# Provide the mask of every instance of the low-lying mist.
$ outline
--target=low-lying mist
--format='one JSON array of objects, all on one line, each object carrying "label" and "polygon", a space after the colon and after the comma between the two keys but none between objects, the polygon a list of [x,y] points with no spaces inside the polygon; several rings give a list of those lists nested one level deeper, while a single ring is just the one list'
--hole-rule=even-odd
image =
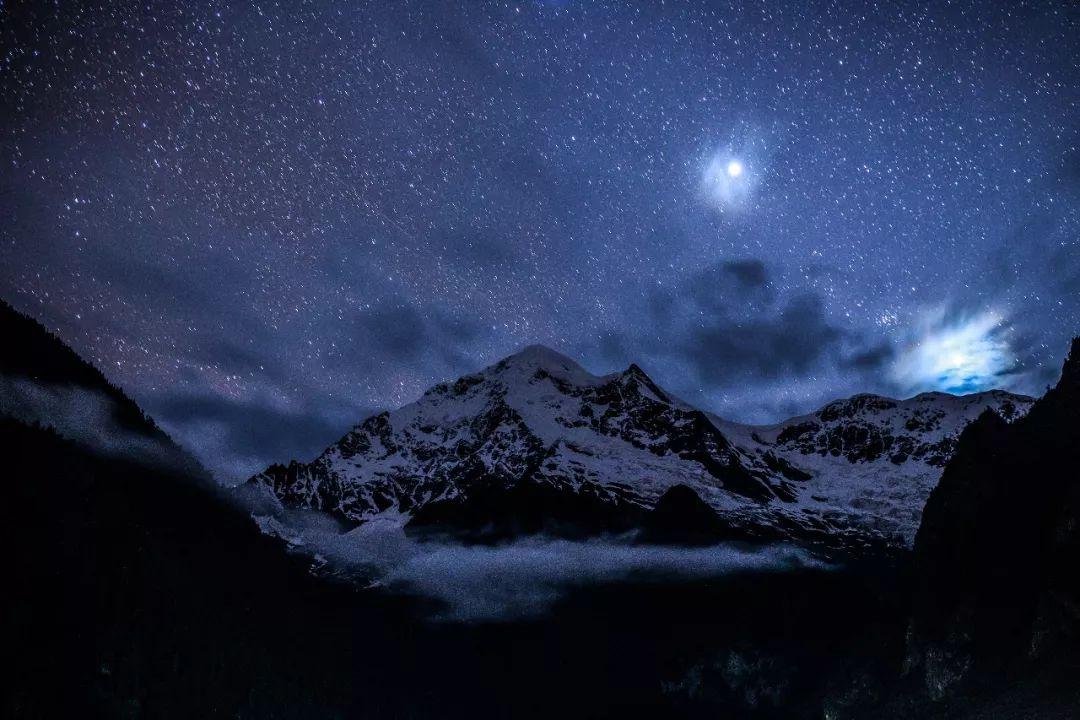
[{"label": "low-lying mist", "polygon": [[591,585],[630,580],[697,580],[747,572],[768,572],[827,566],[800,549],[782,545],[752,547],[727,544],[696,548],[637,545],[629,538],[613,537],[581,541],[535,536],[500,545],[465,545],[442,541],[417,541],[404,535],[400,518],[377,519],[345,533],[324,514],[282,513],[257,516],[264,530],[283,536],[298,550],[314,556],[324,572],[345,576],[395,592],[418,595],[436,600],[441,608],[433,617],[443,621],[505,621],[541,615],[568,592]]},{"label": "low-lying mist", "polygon": [[0,413],[28,424],[34,423],[52,428],[59,434],[100,454],[152,464],[167,463],[169,459],[160,440],[123,427],[116,419],[117,409],[115,401],[102,392],[75,385],[41,383],[26,379],[0,376]]}]

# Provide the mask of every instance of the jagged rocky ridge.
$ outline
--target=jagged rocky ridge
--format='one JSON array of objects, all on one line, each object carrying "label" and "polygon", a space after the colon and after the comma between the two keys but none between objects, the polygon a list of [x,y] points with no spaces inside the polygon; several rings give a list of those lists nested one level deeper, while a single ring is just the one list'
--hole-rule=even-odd
[{"label": "jagged rocky ridge", "polygon": [[[638,365],[608,376],[593,376],[571,360],[547,348],[534,345],[478,373],[431,388],[415,403],[370,417],[311,462],[272,466],[248,481],[247,489],[263,489],[287,507],[321,510],[355,525],[377,516],[398,518],[411,529],[495,529],[495,536],[542,531],[608,532],[632,529],[670,488],[688,487],[721,516],[725,536],[907,546],[913,538],[925,500],[951,454],[959,431],[988,407],[1011,419],[1025,414],[1031,398],[996,391],[960,397],[930,392],[903,402],[867,394],[831,403],[817,412],[772,426],[756,427],[730,423],[696,409],[661,389]],[[514,508],[511,520],[500,516],[499,507]]]}]

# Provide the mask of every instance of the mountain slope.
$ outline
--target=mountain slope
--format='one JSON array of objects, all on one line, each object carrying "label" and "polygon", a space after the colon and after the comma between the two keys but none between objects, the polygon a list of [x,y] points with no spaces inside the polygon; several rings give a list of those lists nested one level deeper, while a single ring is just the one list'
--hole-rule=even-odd
[{"label": "mountain slope", "polygon": [[911,546],[928,496],[936,484],[963,428],[988,408],[1011,420],[1024,416],[1033,400],[999,390],[960,396],[931,391],[902,401],[867,393],[836,401],[809,415],[793,418],[773,426],[749,427],[714,419],[720,429],[734,444],[771,467],[793,467],[806,474],[795,508],[805,517],[817,518],[824,526],[838,529],[866,525],[898,545]]},{"label": "mountain slope", "polygon": [[[4,549],[4,591],[0,597],[0,627],[6,671],[0,694],[0,716],[15,718],[88,717],[332,717],[351,707],[357,717],[393,713],[375,691],[386,683],[379,663],[356,659],[350,650],[357,638],[391,647],[388,617],[363,614],[365,599],[312,578],[307,561],[288,556],[279,542],[260,533],[248,514],[233,506],[189,456],[171,442],[137,406],[99,372],[34,321],[0,303],[0,388],[0,451],[4,499],[0,506],[0,541]],[[99,444],[100,436],[81,430],[88,404],[98,409],[90,419],[108,425],[109,438],[122,433],[127,445]]]},{"label": "mountain slope", "polygon": [[[625,508],[628,516],[650,509],[665,492],[676,486],[688,487],[722,516],[728,527],[745,536],[830,540],[850,534],[852,541],[909,544],[923,504],[960,429],[988,406],[1019,417],[1031,400],[997,391],[959,398],[931,393],[902,402],[866,395],[831,404],[813,415],[762,428],[727,423],[693,408],[659,387],[636,364],[619,373],[600,377],[587,372],[571,360],[547,348],[532,346],[475,374],[430,389],[414,404],[370,417],[310,463],[276,464],[248,481],[249,488],[263,488],[287,506],[320,510],[355,524],[381,514],[433,524],[470,515],[479,526],[496,519],[474,511],[481,505],[497,508],[492,494],[523,483],[561,492],[565,502],[550,502],[553,509],[595,499]],[[621,523],[605,521],[597,527],[617,530]]]},{"label": "mountain slope", "polygon": [[187,451],[181,448],[126,394],[107,380],[100,370],[86,362],[64,343],[31,318],[18,312],[0,300],[0,336],[5,340],[0,346],[0,414],[28,424],[50,426],[66,438],[100,453],[129,457],[137,455],[143,460],[172,466],[209,486],[214,486],[209,474]]}]

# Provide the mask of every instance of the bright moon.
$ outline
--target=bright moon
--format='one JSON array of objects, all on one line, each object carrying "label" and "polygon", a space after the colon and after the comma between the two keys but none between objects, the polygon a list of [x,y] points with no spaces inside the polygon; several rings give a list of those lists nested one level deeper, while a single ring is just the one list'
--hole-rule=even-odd
[{"label": "bright moon", "polygon": [[703,198],[721,212],[739,211],[747,207],[752,200],[761,178],[761,168],[755,163],[750,164],[729,150],[722,150],[712,156],[703,170],[700,185]]}]

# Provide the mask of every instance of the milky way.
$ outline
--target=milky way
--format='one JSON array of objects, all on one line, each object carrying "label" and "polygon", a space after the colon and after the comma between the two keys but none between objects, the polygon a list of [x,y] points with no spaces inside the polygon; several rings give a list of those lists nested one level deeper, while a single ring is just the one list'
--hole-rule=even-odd
[{"label": "milky way", "polygon": [[737,420],[775,420],[858,390],[901,394],[934,379],[911,360],[914,347],[975,318],[996,318],[975,343],[995,342],[995,363],[977,385],[1038,393],[1053,377],[1070,337],[1080,332],[1080,10],[1075,3],[711,3],[586,3],[296,2],[5,3],[0,9],[0,156],[5,168],[0,184],[0,296],[59,332],[225,476],[238,476],[271,461],[312,454],[371,409],[407,403],[429,386],[536,342],[555,346],[599,373],[638,362],[662,384],[690,401]]}]

